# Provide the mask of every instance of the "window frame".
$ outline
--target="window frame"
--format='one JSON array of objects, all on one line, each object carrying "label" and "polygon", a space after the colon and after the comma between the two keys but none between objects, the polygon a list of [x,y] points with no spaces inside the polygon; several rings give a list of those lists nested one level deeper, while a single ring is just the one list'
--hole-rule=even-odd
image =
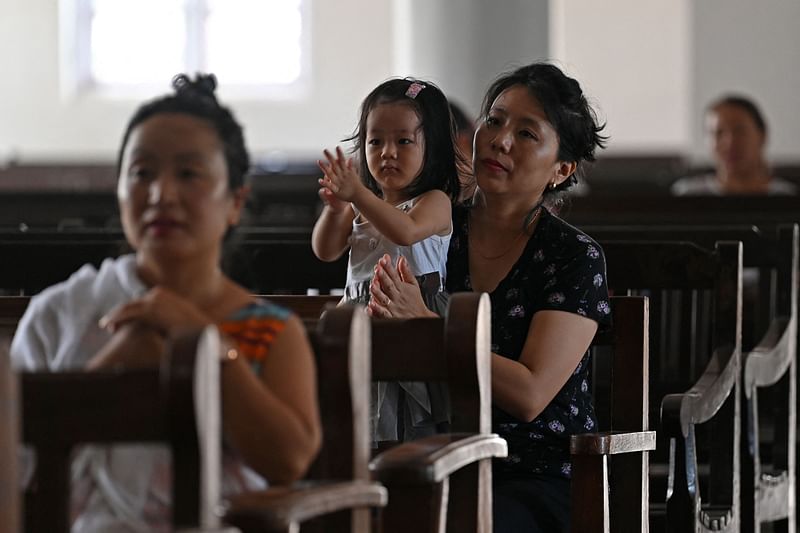
[{"label": "window frame", "polygon": [[[91,70],[91,38],[92,0],[58,0],[59,8],[59,83],[62,100],[77,100],[88,96],[106,99],[139,99],[163,91],[169,86],[170,80],[156,83],[142,83],[133,85],[99,83],[93,78]],[[298,0],[301,18],[300,53],[300,74],[295,81],[287,84],[231,83],[220,80],[220,91],[226,99],[247,100],[297,101],[308,98],[312,84],[312,0]],[[207,12],[207,0],[186,0],[185,11],[187,18],[185,50],[185,63],[181,71],[185,73],[207,72],[201,65],[205,61],[206,45],[202,28]]]}]

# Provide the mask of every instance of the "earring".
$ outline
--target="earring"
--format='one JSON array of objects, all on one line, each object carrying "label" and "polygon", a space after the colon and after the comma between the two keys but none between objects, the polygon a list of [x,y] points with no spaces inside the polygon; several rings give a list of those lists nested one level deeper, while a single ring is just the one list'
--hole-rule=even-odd
[{"label": "earring", "polygon": [[554,180],[553,182],[550,182],[549,187],[552,191],[553,190],[556,188],[556,184]]}]

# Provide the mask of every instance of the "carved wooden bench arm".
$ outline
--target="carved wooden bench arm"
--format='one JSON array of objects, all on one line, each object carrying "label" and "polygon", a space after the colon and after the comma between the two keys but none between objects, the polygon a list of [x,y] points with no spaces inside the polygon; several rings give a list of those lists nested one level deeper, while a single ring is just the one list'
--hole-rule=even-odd
[{"label": "carved wooden bench arm", "polygon": [[382,453],[371,461],[370,469],[381,482],[388,483],[394,482],[415,484],[422,483],[439,483],[461,468],[483,459],[507,456],[507,442],[495,434],[475,434],[453,433],[436,435],[404,443]]},{"label": "carved wooden bench arm", "polygon": [[[704,373],[691,389],[685,393],[667,395],[661,402],[661,427],[668,438],[675,439],[676,450],[670,461],[670,485],[668,489],[667,516],[676,522],[669,527],[680,529],[685,526],[684,520],[691,520],[695,514],[706,529],[721,531],[735,523],[734,518],[738,501],[730,503],[701,508],[694,426],[708,421],[720,410],[727,399],[734,393],[740,368],[740,352],[729,347],[714,351]],[[734,452],[731,466],[734,480],[738,475],[738,457]],[[734,428],[731,435],[734,447],[739,446],[737,432]],[[730,422],[735,429],[739,422],[735,419]]]},{"label": "carved wooden bench arm", "polygon": [[[620,509],[611,502],[613,496],[627,495],[631,497],[622,499],[626,504],[625,513],[638,513],[639,528],[635,528],[637,518],[617,516],[614,525],[618,527],[624,524],[626,531],[647,531],[641,525],[647,523],[647,451],[656,449],[656,433],[652,431],[620,432],[611,431],[573,435],[570,440],[570,450],[572,462],[572,481],[571,486],[573,507],[571,532],[612,531],[611,508]],[[610,455],[625,454],[617,459],[617,481],[612,485],[610,481]]]},{"label": "carved wooden bench arm", "polygon": [[739,369],[740,352],[729,347],[714,352],[703,374],[694,385],[686,393],[669,394],[662,399],[661,410],[662,426],[668,437],[686,437],[689,432],[689,426],[703,423],[711,419],[722,406],[736,385]]},{"label": "carved wooden bench arm", "polygon": [[795,352],[795,347],[797,331],[796,318],[782,317],[775,318],[771,323],[765,335],[754,349],[746,354],[743,386],[748,399],[754,387],[762,387],[774,384],[783,376],[792,363],[792,356]]},{"label": "carved wooden bench arm", "polygon": [[385,506],[387,501],[387,490],[378,483],[366,481],[345,481],[341,482],[302,482],[286,487],[277,487],[262,491],[255,491],[236,495],[223,505],[224,521],[246,531],[268,532],[273,531],[290,531],[293,526],[312,518],[347,509]]},{"label": "carved wooden bench arm", "polygon": [[656,431],[642,431],[640,432],[608,432],[573,435],[570,441],[570,454],[575,455],[611,455],[637,452],[650,451],[656,449]]}]

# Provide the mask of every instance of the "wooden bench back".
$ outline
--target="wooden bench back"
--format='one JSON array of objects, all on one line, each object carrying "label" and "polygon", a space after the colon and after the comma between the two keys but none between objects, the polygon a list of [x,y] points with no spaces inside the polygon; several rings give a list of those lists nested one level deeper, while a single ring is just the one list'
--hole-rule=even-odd
[{"label": "wooden bench back", "polygon": [[[245,531],[295,532],[302,525],[302,531],[321,532],[371,532],[371,507],[383,507],[386,502],[386,489],[372,482],[368,467],[370,448],[368,420],[371,355],[370,344],[370,323],[365,313],[351,306],[342,306],[331,310],[320,317],[321,308],[310,314],[310,302],[294,297],[292,301],[308,312],[304,317],[316,360],[319,409],[323,432],[323,442],[317,458],[301,484],[289,488],[275,487],[261,493],[245,493],[231,498],[225,520]],[[325,304],[317,298],[316,303]]]},{"label": "wooden bench back", "polygon": [[[451,399],[462,404],[453,405],[453,412],[459,414],[452,422],[453,432],[489,432],[491,427],[490,400],[490,385],[483,376],[487,373],[488,360],[485,355],[473,356],[476,351],[475,343],[485,343],[487,333],[484,312],[479,310],[480,295],[456,295],[457,303],[452,306],[446,318],[432,319],[407,319],[399,320],[373,319],[372,351],[381,356],[372,360],[372,379],[376,381],[447,381],[450,387]],[[262,295],[273,302],[290,309],[306,321],[313,321],[318,318],[326,306],[336,304],[340,298],[335,296]],[[407,335],[409,331],[416,332],[412,338]]]},{"label": "wooden bench back", "polygon": [[[711,296],[713,314],[707,346],[700,345],[692,363],[679,362],[684,368],[696,366],[701,370],[696,377],[684,372],[684,381],[677,380],[670,385],[674,390],[658,390],[654,385],[650,404],[661,405],[662,415],[660,434],[663,449],[667,438],[670,446],[670,483],[666,514],[667,524],[671,527],[695,528],[695,521],[707,528],[713,523],[724,523],[729,527],[739,527],[739,452],[740,418],[739,396],[741,345],[742,247],[740,242],[719,242],[712,251],[689,243],[636,241],[599,241],[606,255],[609,287],[617,294],[630,290],[646,291],[679,290],[683,291],[706,290]],[[697,469],[698,449],[695,432],[707,428],[708,456],[699,455],[699,460],[710,465],[709,481],[701,483]],[[670,317],[651,308],[651,332]],[[663,378],[652,366],[656,377],[650,383],[659,384]],[[664,496],[650,493],[657,501]],[[686,354],[677,353],[678,358],[686,358]],[[709,426],[698,426],[710,421]]]},{"label": "wooden bench back", "polygon": [[[316,359],[318,391],[323,432],[322,450],[309,472],[307,479],[320,481],[327,485],[293,492],[289,494],[247,495],[232,504],[227,517],[234,524],[247,528],[254,525],[257,530],[268,524],[278,530],[285,526],[287,531],[309,518],[328,514],[331,509],[343,509],[347,511],[305,525],[304,529],[316,527],[322,531],[369,531],[371,519],[367,508],[385,506],[385,490],[370,482],[368,463],[370,455],[368,421],[368,391],[370,379],[369,319],[361,312],[342,307],[320,319],[321,312],[327,305],[337,303],[340,298],[327,296],[280,296],[270,298],[292,309],[305,321]],[[30,300],[29,296],[0,297],[0,327],[12,334]],[[157,398],[157,381],[150,380],[145,385],[151,388],[148,398]],[[131,387],[139,386],[144,377],[132,377]],[[140,407],[153,413],[161,407],[154,405]],[[54,377],[55,381],[80,379]],[[331,479],[338,481],[338,486],[330,486]],[[196,473],[189,476],[189,482],[196,477]],[[109,410],[116,407],[105,403]]]},{"label": "wooden bench back", "polygon": [[368,464],[370,457],[368,417],[371,370],[370,322],[365,314],[359,310],[352,312],[327,312],[314,327],[308,331],[314,350],[316,362],[318,391],[323,432],[322,450],[307,477],[311,479],[353,479],[365,481],[370,479]]},{"label": "wooden bench back", "polygon": [[571,529],[576,532],[647,531],[648,519],[648,452],[655,448],[655,432],[649,431],[648,414],[648,299],[642,296],[612,296],[610,302],[613,323],[610,329],[598,333],[592,343],[592,388],[598,420],[596,432],[573,436],[571,440],[572,464],[572,512]]},{"label": "wooden bench back", "polygon": [[3,518],[0,522],[0,533],[18,533],[20,529],[20,512],[18,488],[19,483],[17,465],[19,458],[17,451],[19,428],[19,409],[18,382],[16,374],[11,370],[8,350],[10,339],[7,335],[0,333],[0,461],[4,465],[0,474],[0,514]]},{"label": "wooden bench back", "polygon": [[[448,384],[452,410],[451,429],[453,433],[402,445],[376,457],[372,464],[390,490],[389,504],[384,513],[384,532],[406,531],[410,528],[426,531],[439,531],[445,524],[448,531],[491,531],[491,466],[489,453],[499,446],[491,435],[490,331],[489,296],[473,293],[452,295],[446,317],[394,320],[372,319],[372,379],[376,381],[442,381]],[[314,320],[324,305],[333,303],[333,297],[280,296],[266,295],[269,300],[298,312],[306,320]],[[462,445],[463,453],[458,459],[465,467],[460,467],[447,458],[454,454],[450,449]],[[483,446],[483,451],[474,449]]]},{"label": "wooden bench back", "polygon": [[129,249],[123,235],[120,230],[83,230],[65,231],[43,230],[18,231],[0,230],[0,250],[4,257],[13,258],[0,263],[0,289],[6,294],[34,294],[54,284],[65,280],[85,264],[89,263],[97,267],[108,257],[116,257]]},{"label": "wooden bench back", "polygon": [[[796,375],[797,315],[798,224],[791,224],[774,227],[737,226],[590,226],[585,230],[599,240],[639,239],[688,241],[708,247],[718,240],[740,240],[743,244],[743,266],[758,270],[758,281],[744,291],[743,322],[743,335],[748,332],[750,350],[743,354],[743,387],[745,392],[742,412],[748,414],[742,433],[742,502],[742,521],[752,527],[757,523],[784,519],[794,530],[795,506],[791,494],[795,492]],[[695,314],[702,312],[701,306],[694,305],[690,312]]]},{"label": "wooden bench back", "polygon": [[791,223],[800,221],[800,196],[696,196],[672,197],[664,195],[623,195],[615,194],[610,196],[594,195],[570,198],[566,205],[560,210],[559,215],[570,223],[579,227],[594,225],[628,225],[633,222],[638,225],[658,226],[739,225],[743,224],[768,225]]},{"label": "wooden bench back", "polygon": [[[627,434],[623,446],[599,464],[596,453],[587,453],[585,463],[573,469],[573,486],[585,485],[584,496],[573,512],[575,531],[599,531],[591,528],[611,518],[611,531],[642,531],[647,519],[647,453],[640,450],[652,449],[656,437],[648,429],[648,343],[647,336],[648,310],[646,297],[612,297],[611,302],[614,325],[609,331],[597,335],[593,342],[594,358],[603,358],[598,366],[604,366],[606,371],[595,371],[594,382],[610,400],[604,402],[606,415],[601,430]],[[373,321],[373,350],[382,357],[373,361],[375,379],[400,379],[451,380],[453,372],[467,375],[460,384],[462,391],[452,395],[465,402],[454,408],[453,432],[488,432],[486,405],[491,400],[485,397],[488,388],[484,382],[479,385],[480,362],[469,368],[459,361],[449,368],[446,360],[439,355],[447,352],[441,333],[443,327],[447,329],[447,338],[465,342],[457,350],[471,352],[478,335],[470,332],[476,318],[451,311],[446,319],[386,320]],[[328,296],[295,296],[265,295],[271,301],[290,308],[307,320],[318,317],[324,306],[335,304],[336,298]],[[608,444],[608,434],[587,434],[582,437],[582,447],[599,449]],[[599,468],[608,471],[611,479],[606,486],[598,486],[595,481]],[[430,345],[417,345],[416,339],[429,339]],[[409,329],[415,329],[413,344],[409,342]],[[482,387],[484,398],[474,392]],[[620,453],[626,447],[634,453],[626,454]],[[613,440],[614,446],[618,446],[619,440]]]},{"label": "wooden bench back", "polygon": [[[310,228],[240,228],[226,245],[223,257],[223,268],[230,277],[254,293],[305,294],[310,287],[324,293],[345,287],[347,255],[334,262],[322,262],[314,256],[310,243]],[[76,228],[60,230],[35,230],[21,231],[0,229],[0,253],[14,260],[0,262],[0,294],[35,294],[49,286],[65,280],[86,263],[99,267],[103,260],[127,253],[130,249],[120,229],[86,229]]]},{"label": "wooden bench back", "polygon": [[174,527],[197,527],[201,525],[203,487],[206,482],[202,466],[194,397],[194,368],[199,336],[194,336],[175,343],[161,370],[142,370],[119,372],[42,372],[21,374],[22,441],[36,451],[36,472],[26,494],[25,507],[25,531],[69,532],[70,470],[72,452],[78,445],[155,442],[168,444],[172,452],[173,483],[172,498]]},{"label": "wooden bench back", "polygon": [[748,329],[752,331],[750,346],[743,337],[743,345],[746,349],[752,347],[763,335],[776,315],[788,316],[790,312],[789,292],[784,291],[787,286],[785,268],[791,261],[790,255],[792,227],[797,224],[761,225],[744,224],[740,225],[634,225],[618,226],[588,225],[581,228],[598,241],[637,240],[691,242],[711,250],[717,241],[741,241],[743,245],[743,267],[756,270],[759,275],[759,285],[754,288],[758,291],[751,303],[744,308],[743,320],[744,324],[743,335],[747,336]]}]

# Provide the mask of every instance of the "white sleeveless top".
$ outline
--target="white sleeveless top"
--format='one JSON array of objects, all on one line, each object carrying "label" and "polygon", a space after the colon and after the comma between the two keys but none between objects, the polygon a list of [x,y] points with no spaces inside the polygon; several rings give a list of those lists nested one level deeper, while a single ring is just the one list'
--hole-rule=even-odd
[{"label": "white sleeveless top", "polygon": [[[368,285],[373,276],[375,263],[385,254],[389,255],[394,265],[400,255],[405,257],[414,275],[419,276],[438,271],[440,283],[439,290],[443,290],[443,286],[446,275],[446,263],[449,244],[452,234],[452,223],[447,234],[443,236],[434,235],[408,246],[397,245],[379,233],[373,225],[359,217],[359,212],[353,207],[356,212],[351,235],[346,287],[346,300],[353,300],[360,296],[368,295]],[[407,212],[415,205],[420,197],[415,197],[396,206],[397,209]]]}]

